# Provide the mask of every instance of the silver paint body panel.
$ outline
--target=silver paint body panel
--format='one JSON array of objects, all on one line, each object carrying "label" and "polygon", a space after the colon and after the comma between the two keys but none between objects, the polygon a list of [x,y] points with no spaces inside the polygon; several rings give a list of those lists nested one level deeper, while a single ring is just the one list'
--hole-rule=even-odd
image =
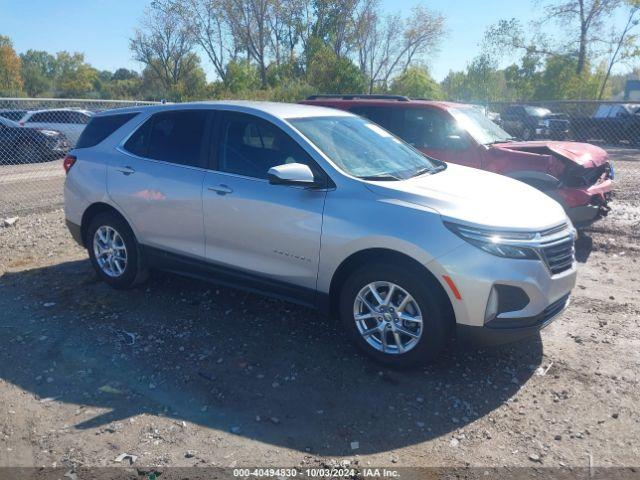
[{"label": "silver paint body panel", "polygon": [[[512,179],[452,164],[443,172],[402,181],[386,182],[363,181],[343,172],[289,123],[287,118],[352,115],[346,112],[313,106],[255,102],[204,102],[124,109],[119,111],[136,111],[141,113],[97,146],[73,151],[78,160],[69,173],[65,183],[65,214],[70,222],[80,225],[83,213],[94,203],[105,203],[117,209],[130,224],[139,243],[313,290],[323,294],[329,293],[332,278],[340,265],[352,255],[367,249],[380,248],[397,251],[412,258],[429,269],[447,292],[459,324],[482,326],[490,287],[497,282],[519,286],[530,296],[532,302],[517,315],[524,317],[540,313],[550,304],[570,292],[576,281],[576,266],[553,277],[541,261],[500,258],[489,254],[463,241],[443,225],[443,219],[490,228],[535,231],[569,221],[561,206],[542,193]],[[297,186],[273,185],[267,181],[200,168],[186,167],[133,156],[122,149],[122,143],[153,113],[171,109],[201,109],[242,112],[260,117],[276,125],[298,142],[334,182],[330,189],[309,189]],[[443,274],[453,279],[462,297],[459,301],[444,280]],[[127,166],[136,171],[126,175],[117,169]]]}]

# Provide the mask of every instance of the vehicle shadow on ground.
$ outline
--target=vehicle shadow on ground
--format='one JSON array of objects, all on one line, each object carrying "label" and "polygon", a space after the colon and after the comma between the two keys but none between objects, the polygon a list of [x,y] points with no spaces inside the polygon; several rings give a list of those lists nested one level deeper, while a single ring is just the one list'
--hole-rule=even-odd
[{"label": "vehicle shadow on ground", "polygon": [[591,236],[583,230],[584,231],[580,231],[579,235],[575,242],[575,257],[577,262],[582,263],[586,263],[590,256],[593,249],[593,240]]},{"label": "vehicle shadow on ground", "polygon": [[5,313],[0,336],[0,378],[42,398],[106,409],[103,413],[72,426],[78,429],[96,428],[142,413],[166,416],[279,446],[320,455],[346,455],[381,452],[418,443],[453,432],[488,414],[515,395],[542,362],[542,346],[539,337],[513,346],[483,351],[452,349],[435,365],[412,371],[396,371],[384,368],[357,354],[332,322],[323,319],[309,309],[170,275],[155,275],[148,285],[132,291],[116,291],[99,282],[87,261],[78,261],[0,276],[0,311]]}]

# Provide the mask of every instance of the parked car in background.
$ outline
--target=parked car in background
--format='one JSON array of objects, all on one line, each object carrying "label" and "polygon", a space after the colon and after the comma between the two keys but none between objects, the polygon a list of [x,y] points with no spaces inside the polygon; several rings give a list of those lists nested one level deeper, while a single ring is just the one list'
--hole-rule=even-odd
[{"label": "parked car in background", "polygon": [[27,110],[5,109],[0,109],[0,116],[16,122],[20,121],[28,112]]},{"label": "parked car in background", "polygon": [[87,110],[73,109],[47,109],[27,112],[19,121],[20,125],[32,128],[55,130],[64,134],[72,146],[75,145],[82,132],[92,117],[93,113]]},{"label": "parked car in background", "polygon": [[433,360],[455,332],[482,342],[505,342],[536,334],[565,308],[576,279],[576,265],[573,253],[575,232],[562,208],[543,193],[509,178],[435,160],[425,156],[369,120],[337,110],[300,105],[257,102],[212,102],[123,109],[94,116],[74,150],[65,159],[65,217],[72,236],[87,249],[99,278],[117,288],[127,288],[144,279],[148,268],[166,269],[315,306],[340,318],[342,334],[371,356],[387,364],[405,366]]},{"label": "parked car in background", "polygon": [[570,121],[566,115],[562,114],[552,113],[549,109],[536,106],[522,105],[509,105],[505,109],[501,116],[502,122],[502,128],[515,137],[521,138],[524,140],[530,140],[539,138],[546,139],[563,140],[568,137],[570,129]]},{"label": "parked car in background", "polygon": [[62,158],[69,151],[69,143],[63,134],[52,130],[25,128],[6,118],[0,116],[0,153],[0,165],[20,163],[34,163],[53,160]]},{"label": "parked car in background", "polygon": [[640,144],[640,104],[626,103],[620,103],[616,104],[605,104],[599,105],[592,117],[575,118],[572,122],[572,131],[575,138],[582,140],[597,140],[613,144],[623,141],[636,145]]},{"label": "parked car in background", "polygon": [[[546,193],[561,204],[577,227],[583,227],[607,214],[612,187],[613,171],[608,159],[608,154],[601,148],[588,144],[554,141],[519,141],[490,120],[475,107],[463,104],[433,101],[410,100],[405,97],[385,96],[347,96],[315,95],[302,102],[311,105],[321,105],[346,110],[368,118],[395,134],[427,155],[437,159],[502,174],[524,182]],[[511,201],[505,197],[504,202]]]}]

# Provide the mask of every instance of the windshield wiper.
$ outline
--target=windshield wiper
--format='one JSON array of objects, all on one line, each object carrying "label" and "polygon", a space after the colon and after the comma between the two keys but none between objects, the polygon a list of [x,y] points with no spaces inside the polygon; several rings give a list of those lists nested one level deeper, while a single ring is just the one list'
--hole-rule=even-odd
[{"label": "windshield wiper", "polygon": [[494,140],[494,141],[483,144],[486,146],[488,146],[500,143],[505,143],[513,142],[518,140],[518,138],[514,137],[506,137],[508,138],[498,140]]},{"label": "windshield wiper", "polygon": [[424,167],[417,170],[411,174],[409,178],[413,178],[419,176],[429,173],[429,174],[433,174],[443,170],[447,168],[446,163],[442,162],[444,163],[438,165],[434,167]]},{"label": "windshield wiper", "polygon": [[363,176],[357,177],[364,180],[377,181],[397,181],[402,179],[389,174],[381,174],[379,175]]}]

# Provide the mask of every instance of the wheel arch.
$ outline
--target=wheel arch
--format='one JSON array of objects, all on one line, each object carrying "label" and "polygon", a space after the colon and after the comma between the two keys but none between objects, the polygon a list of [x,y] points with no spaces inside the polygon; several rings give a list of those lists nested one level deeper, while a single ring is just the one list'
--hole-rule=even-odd
[{"label": "wheel arch", "polygon": [[450,299],[441,283],[437,279],[435,275],[424,265],[407,255],[394,250],[383,248],[371,248],[356,252],[343,260],[334,273],[331,279],[329,295],[324,309],[331,317],[336,318],[338,314],[339,302],[339,295],[342,287],[350,274],[361,266],[374,261],[390,261],[396,264],[404,265],[423,274],[432,287],[438,292],[438,296],[441,300],[443,308],[447,314],[447,321],[452,331],[455,326],[455,313]]},{"label": "wheel arch", "polygon": [[[124,215],[111,205],[101,202],[96,202],[89,206],[83,213],[81,221],[81,238],[84,245],[86,245],[86,238],[87,230],[93,218],[102,213],[111,213],[117,216],[128,225],[133,233],[133,229],[129,221],[124,216]],[[135,239],[135,232],[134,237]]]}]

